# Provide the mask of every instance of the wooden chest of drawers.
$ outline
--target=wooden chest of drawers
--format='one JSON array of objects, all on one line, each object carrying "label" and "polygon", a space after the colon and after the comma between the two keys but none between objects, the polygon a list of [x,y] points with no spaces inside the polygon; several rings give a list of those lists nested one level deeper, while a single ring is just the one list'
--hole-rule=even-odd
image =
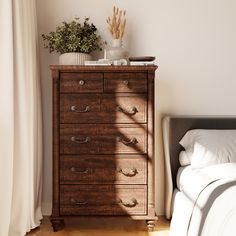
[{"label": "wooden chest of drawers", "polygon": [[154,127],[153,123],[154,111],[154,92],[155,66],[51,66],[53,81],[53,206],[51,220],[54,231],[62,229],[65,217],[70,216],[127,216],[135,219],[146,220],[148,229],[152,230],[155,224],[156,216],[154,206]]}]

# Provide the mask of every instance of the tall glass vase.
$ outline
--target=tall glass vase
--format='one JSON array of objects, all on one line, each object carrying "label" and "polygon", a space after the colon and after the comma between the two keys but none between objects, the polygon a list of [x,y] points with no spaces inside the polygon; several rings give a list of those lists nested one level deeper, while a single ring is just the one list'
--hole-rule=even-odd
[{"label": "tall glass vase", "polygon": [[109,48],[108,49],[107,54],[107,58],[111,60],[115,60],[126,59],[127,57],[127,53],[123,47],[122,44],[122,39],[120,38],[118,39],[113,39],[111,43],[111,47]]}]

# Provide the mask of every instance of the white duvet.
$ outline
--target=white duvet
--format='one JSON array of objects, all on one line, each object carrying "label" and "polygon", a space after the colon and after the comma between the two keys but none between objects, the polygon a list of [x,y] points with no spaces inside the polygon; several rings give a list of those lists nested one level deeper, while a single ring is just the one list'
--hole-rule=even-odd
[{"label": "white duvet", "polygon": [[236,235],[236,163],[226,163],[224,164],[220,164],[198,169],[186,168],[179,177],[178,184],[179,191],[175,191],[174,206],[170,230],[170,236],[232,236]]}]

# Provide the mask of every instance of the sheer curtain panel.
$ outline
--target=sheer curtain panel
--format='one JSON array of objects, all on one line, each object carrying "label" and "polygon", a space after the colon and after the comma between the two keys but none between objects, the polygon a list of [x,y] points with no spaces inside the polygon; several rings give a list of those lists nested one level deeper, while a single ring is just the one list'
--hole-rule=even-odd
[{"label": "sheer curtain panel", "polygon": [[35,0],[0,0],[0,102],[0,236],[24,236],[26,232],[40,225],[40,221],[42,217],[41,211],[42,169],[42,125],[41,102],[37,45],[38,36],[37,33],[36,8]]}]

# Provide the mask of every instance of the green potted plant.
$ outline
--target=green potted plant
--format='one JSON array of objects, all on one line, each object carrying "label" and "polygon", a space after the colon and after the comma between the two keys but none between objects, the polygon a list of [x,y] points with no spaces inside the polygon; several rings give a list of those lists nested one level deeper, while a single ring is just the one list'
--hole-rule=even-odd
[{"label": "green potted plant", "polygon": [[79,18],[75,18],[75,19],[69,22],[63,21],[61,26],[57,26],[55,31],[48,34],[41,34],[44,41],[44,47],[49,49],[50,53],[55,51],[61,54],[59,57],[59,64],[66,64],[72,65],[76,64],[83,65],[85,60],[91,60],[91,56],[90,53],[96,50],[101,50],[102,43],[101,42],[101,38],[97,31],[97,29],[93,23],[89,23],[89,18],[85,18],[83,24],[80,23]]}]

